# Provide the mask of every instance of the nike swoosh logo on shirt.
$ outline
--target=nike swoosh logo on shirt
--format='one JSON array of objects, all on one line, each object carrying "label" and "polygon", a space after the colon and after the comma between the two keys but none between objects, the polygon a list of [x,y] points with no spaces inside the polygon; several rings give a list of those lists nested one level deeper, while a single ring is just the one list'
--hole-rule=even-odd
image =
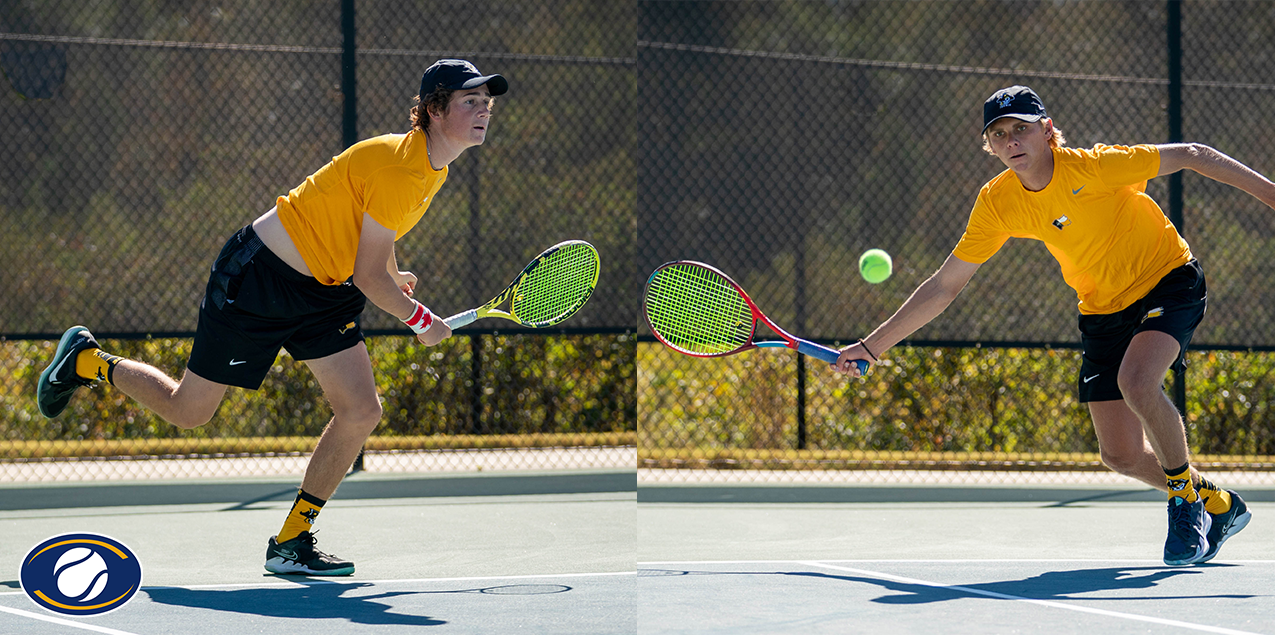
[{"label": "nike swoosh logo on shirt", "polygon": [[1096,374],[1094,375],[1083,379],[1083,383],[1088,383],[1092,380],[1099,376],[1101,374]]},{"label": "nike swoosh logo on shirt", "polygon": [[229,363],[230,366],[233,366],[242,364],[246,363],[246,360],[238,361],[236,361],[232,359]]},{"label": "nike swoosh logo on shirt", "polygon": [[1083,185],[1079,188],[1073,189],[1072,191],[1073,195],[1077,194],[1082,190],[1083,190],[1085,186]]}]

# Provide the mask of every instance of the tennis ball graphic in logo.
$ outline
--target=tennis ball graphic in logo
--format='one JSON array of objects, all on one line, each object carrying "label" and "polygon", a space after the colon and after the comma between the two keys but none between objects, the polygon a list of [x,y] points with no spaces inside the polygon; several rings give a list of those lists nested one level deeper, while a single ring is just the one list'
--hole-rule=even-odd
[{"label": "tennis ball graphic in logo", "polygon": [[58,590],[67,597],[86,602],[97,597],[105,587],[108,580],[108,570],[105,562],[101,555],[86,547],[77,547],[64,552],[53,568]]},{"label": "tennis ball graphic in logo", "polygon": [[892,273],[892,260],[888,253],[880,249],[870,249],[862,254],[859,260],[859,267],[862,277],[869,283],[875,284],[885,281]]},{"label": "tennis ball graphic in logo", "polygon": [[102,614],[120,608],[132,598],[141,585],[141,565],[128,547],[110,537],[88,533],[56,535],[33,547],[22,561],[20,575],[21,588],[34,603],[51,612],[79,617]]}]

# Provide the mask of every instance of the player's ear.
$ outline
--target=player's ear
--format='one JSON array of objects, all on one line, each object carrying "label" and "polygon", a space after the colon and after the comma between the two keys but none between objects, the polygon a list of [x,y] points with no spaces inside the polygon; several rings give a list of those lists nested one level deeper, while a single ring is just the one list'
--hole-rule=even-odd
[{"label": "player's ear", "polygon": [[446,113],[446,105],[440,106],[435,103],[429,103],[426,107],[427,113],[431,119],[440,120],[443,118]]}]

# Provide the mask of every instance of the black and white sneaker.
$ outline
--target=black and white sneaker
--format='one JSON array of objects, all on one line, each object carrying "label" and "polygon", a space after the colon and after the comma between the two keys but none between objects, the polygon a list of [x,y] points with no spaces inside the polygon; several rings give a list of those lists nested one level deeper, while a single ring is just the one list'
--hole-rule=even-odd
[{"label": "black and white sneaker", "polygon": [[72,395],[78,388],[91,385],[93,381],[79,377],[76,372],[76,359],[79,352],[100,347],[86,327],[74,326],[66,331],[61,338],[53,360],[40,376],[37,388],[37,403],[40,411],[46,418],[54,418],[61,414],[67,406]]},{"label": "black and white sneaker", "polygon": [[1175,566],[1199,563],[1207,553],[1209,548],[1208,536],[1211,528],[1212,517],[1204,511],[1204,504],[1202,498],[1193,503],[1188,502],[1182,497],[1174,496],[1169,499],[1168,508],[1169,524],[1163,559],[1166,565]]},{"label": "black and white sneaker", "polygon": [[302,532],[295,538],[279,544],[276,540],[277,536],[273,536],[269,539],[264,568],[272,573],[329,576],[351,575],[355,569],[354,564],[322,552],[315,548],[316,538],[309,532]]},{"label": "black and white sneaker", "polygon": [[1208,535],[1209,548],[1199,562],[1206,562],[1214,558],[1225,541],[1246,527],[1250,520],[1252,515],[1244,501],[1236,492],[1228,490],[1231,496],[1232,503],[1230,509],[1225,513],[1216,515],[1210,514],[1212,522]]}]

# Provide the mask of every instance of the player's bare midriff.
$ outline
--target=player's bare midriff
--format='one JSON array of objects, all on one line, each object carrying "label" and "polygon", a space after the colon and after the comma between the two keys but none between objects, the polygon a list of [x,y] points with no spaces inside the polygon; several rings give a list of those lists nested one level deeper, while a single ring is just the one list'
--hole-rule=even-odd
[{"label": "player's bare midriff", "polygon": [[265,246],[283,261],[299,272],[309,277],[313,276],[277,214],[277,207],[271,210],[254,221],[252,225],[254,230]]}]

